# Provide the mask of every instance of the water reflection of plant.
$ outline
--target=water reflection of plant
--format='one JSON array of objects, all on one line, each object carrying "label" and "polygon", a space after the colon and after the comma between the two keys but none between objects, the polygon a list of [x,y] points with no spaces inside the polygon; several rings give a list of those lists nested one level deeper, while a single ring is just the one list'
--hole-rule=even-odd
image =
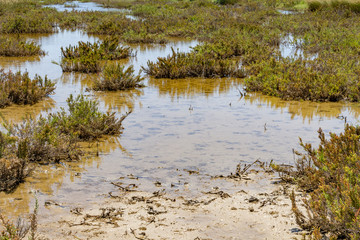
[{"label": "water reflection of plant", "polygon": [[55,107],[55,102],[52,98],[48,98],[44,100],[43,100],[36,104],[32,105],[21,106],[19,105],[13,105],[4,109],[0,109],[0,113],[6,120],[10,122],[17,123],[21,122],[27,116],[31,116],[35,118],[41,113],[45,114],[45,113],[49,111],[54,107]]},{"label": "water reflection of plant", "polygon": [[120,91],[112,92],[108,92],[104,94],[100,92],[94,92],[95,96],[99,101],[105,105],[105,109],[109,110],[111,111],[116,109],[117,111],[121,112],[128,111],[135,108],[135,104],[137,103],[139,98],[145,93],[142,89],[131,89],[133,90]]},{"label": "water reflection of plant", "polygon": [[[121,145],[120,140],[118,137],[109,136],[96,141],[79,143],[85,155],[79,161],[69,162],[63,162],[59,164],[54,163],[36,168],[33,171],[26,181],[20,185],[9,195],[3,192],[0,192],[0,197],[2,200],[0,204],[0,208],[8,214],[8,216],[19,216],[24,214],[30,212],[34,196],[32,192],[28,189],[35,189],[42,194],[38,195],[39,202],[43,202],[48,199],[48,197],[59,191],[63,185],[70,181],[71,182],[81,179],[82,175],[90,165],[100,167],[102,160],[102,155],[110,153],[115,150],[120,148],[125,154],[130,155]],[[14,204],[14,200],[15,198],[18,204]]]},{"label": "water reflection of plant", "polygon": [[[86,159],[81,162],[84,164],[84,168],[82,168],[82,172],[83,171],[85,170],[85,166],[91,166],[95,161],[99,166],[101,163],[101,155],[105,154],[109,154],[117,149],[119,149],[124,153],[129,156],[131,156],[131,154],[122,146],[120,142],[120,138],[112,136],[104,136],[106,137],[89,142],[84,142],[80,143],[81,146],[86,155]],[[79,167],[79,165],[76,161],[75,163],[69,163],[73,166]]]},{"label": "water reflection of plant", "polygon": [[330,102],[326,103],[320,103],[308,101],[288,101],[284,100],[274,97],[263,95],[259,93],[251,93],[244,98],[244,101],[249,103],[253,105],[257,105],[259,106],[264,105],[273,109],[277,109],[288,112],[291,116],[291,120],[298,116],[304,120],[313,121],[315,117],[326,118],[335,118],[337,117],[343,118],[345,117],[340,115],[345,111],[348,110],[351,115],[355,118],[358,118],[360,115],[360,108],[355,104],[350,103],[346,104],[342,103],[334,103]]},{"label": "water reflection of plant", "polygon": [[60,82],[63,84],[70,85],[80,84],[81,85],[81,89],[82,91],[88,88],[92,88],[92,82],[93,82],[95,78],[99,77],[99,75],[97,74],[89,74],[74,72],[70,73],[63,73],[60,78]]},{"label": "water reflection of plant", "polygon": [[29,216],[29,223],[26,223],[27,221],[19,217],[16,223],[16,224],[9,220],[4,216],[0,212],[0,227],[3,229],[0,233],[0,239],[5,240],[19,240],[24,239],[27,235],[29,240],[36,240],[37,238],[37,227],[38,223],[37,221],[38,203],[36,199],[35,206],[33,213]]},{"label": "water reflection of plant", "polygon": [[173,79],[162,78],[162,79],[150,78],[148,82],[150,87],[154,87],[159,89],[159,94],[162,95],[169,94],[173,100],[174,99],[180,97],[185,97],[190,98],[200,94],[204,95],[209,97],[217,93],[226,93],[236,86],[242,81],[241,79],[233,78],[210,79],[200,78]]}]

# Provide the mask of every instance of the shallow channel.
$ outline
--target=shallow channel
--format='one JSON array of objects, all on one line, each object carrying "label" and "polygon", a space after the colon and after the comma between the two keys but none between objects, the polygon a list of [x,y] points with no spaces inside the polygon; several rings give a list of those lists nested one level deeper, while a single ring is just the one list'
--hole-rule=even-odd
[{"label": "shallow channel", "polygon": [[[31,76],[37,74],[48,77],[56,82],[56,91],[52,97],[33,106],[13,106],[0,110],[6,119],[17,122],[28,114],[39,116],[66,106],[66,98],[71,94],[83,93],[99,100],[102,111],[115,111],[120,116],[131,108],[133,111],[124,122],[124,132],[120,137],[101,140],[97,149],[97,143],[88,144],[94,152],[99,148],[100,156],[85,157],[78,162],[39,166],[33,174],[11,194],[0,193],[0,208],[11,215],[26,214],[33,208],[35,195],[39,202],[41,216],[52,215],[44,203],[51,201],[58,203],[59,210],[67,210],[72,206],[86,206],[108,196],[108,192],[117,190],[110,182],[120,180],[125,183],[136,183],[140,190],[153,191],[164,189],[169,193],[193,196],[213,186],[219,186],[223,190],[229,192],[236,191],[236,184],[221,180],[211,180],[211,176],[223,174],[227,175],[234,171],[238,162],[251,163],[258,159],[269,162],[271,159],[278,163],[294,164],[292,149],[299,149],[299,136],[306,142],[317,143],[317,131],[320,127],[326,132],[342,132],[345,116],[347,122],[356,123],[360,112],[359,104],[341,103],[322,103],[287,101],[254,93],[241,96],[244,91],[241,79],[184,79],[178,80],[145,78],[145,88],[130,91],[106,93],[86,92],[96,75],[62,73],[61,68],[52,62],[60,62],[60,48],[82,41],[97,41],[98,37],[84,34],[79,31],[63,31],[50,35],[27,35],[27,37],[39,42],[47,55],[40,58],[0,58],[0,67],[10,70],[28,71]],[[188,51],[199,42],[184,40],[175,40],[165,45],[131,45],[138,55],[122,62],[127,65],[133,64],[137,71],[150,60],[154,61],[157,57],[166,56],[171,53],[171,48]],[[189,174],[187,170],[199,171],[199,175]],[[153,184],[157,181],[161,183],[160,187]]]}]

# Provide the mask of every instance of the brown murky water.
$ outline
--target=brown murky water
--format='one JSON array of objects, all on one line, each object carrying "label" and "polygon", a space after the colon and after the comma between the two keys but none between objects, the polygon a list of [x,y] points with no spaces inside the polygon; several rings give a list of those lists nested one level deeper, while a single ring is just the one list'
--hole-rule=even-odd
[{"label": "brown murky water", "polygon": [[[99,142],[100,157],[87,157],[78,162],[41,166],[12,194],[0,193],[0,208],[12,215],[27,213],[33,208],[35,194],[39,201],[41,221],[52,221],[53,208],[51,212],[44,205],[45,201],[56,201],[59,212],[69,210],[70,206],[87,206],[107,196],[108,192],[116,190],[111,184],[112,180],[138,184],[140,190],[153,191],[165,188],[168,193],[176,194],[195,195],[212,186],[221,186],[222,190],[229,192],[236,191],[236,185],[222,180],[210,180],[211,175],[228,174],[233,171],[239,162],[250,163],[258,159],[293,164],[292,148],[298,149],[298,137],[300,136],[307,142],[317,143],[317,131],[320,126],[327,132],[341,132],[344,124],[343,116],[349,122],[356,123],[360,112],[359,104],[337,103],[321,103],[286,101],[253,93],[241,97],[239,90],[243,92],[242,80],[234,79],[185,79],[179,80],[146,78],[146,88],[128,91],[107,93],[88,92],[84,90],[91,85],[91,81],[96,75],[62,73],[61,68],[51,62],[60,60],[60,46],[75,45],[79,41],[96,41],[97,37],[76,32],[64,31],[50,35],[27,36],[40,42],[47,55],[41,58],[0,58],[0,66],[6,69],[28,71],[31,76],[38,74],[42,76],[46,75],[57,83],[56,93],[51,98],[33,106],[13,106],[0,111],[8,120],[19,121],[27,114],[35,116],[56,110],[65,106],[67,97],[71,94],[83,93],[99,100],[102,110],[116,111],[119,115],[132,108],[133,112],[124,122],[124,132],[120,137],[103,140]],[[189,51],[191,46],[196,46],[197,41],[181,41],[177,40],[166,45],[130,45],[138,54],[123,64],[133,64],[138,71],[149,60],[155,61],[158,56],[165,56],[171,53],[171,47],[184,51]],[[191,175],[183,169],[200,171],[200,175]],[[97,143],[89,144],[95,153]],[[155,181],[161,182],[161,188],[154,185]]]}]

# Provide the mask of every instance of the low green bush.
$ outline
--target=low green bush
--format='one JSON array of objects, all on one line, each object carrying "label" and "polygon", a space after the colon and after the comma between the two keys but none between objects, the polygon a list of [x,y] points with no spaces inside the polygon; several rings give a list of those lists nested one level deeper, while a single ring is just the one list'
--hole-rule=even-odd
[{"label": "low green bush", "polygon": [[15,156],[11,156],[13,157],[0,158],[0,191],[9,192],[13,191],[16,186],[24,181],[25,178],[30,175],[31,169],[28,165],[26,161],[24,159],[20,159]]},{"label": "low green bush", "polygon": [[96,13],[95,17],[92,17],[85,21],[85,29],[87,33],[97,34],[116,35],[121,35],[126,32],[130,30],[134,31],[140,28],[141,21],[133,21],[124,15],[118,13],[114,14],[108,13]]},{"label": "low green bush", "polygon": [[279,97],[285,99],[320,101],[338,101],[342,100],[355,101],[360,101],[359,75],[354,72],[349,72],[344,69],[351,66],[354,70],[358,68],[351,62],[335,62],[335,59],[325,58],[326,59],[317,58],[313,60],[305,60],[301,58],[296,59],[282,58],[278,60],[273,57],[269,60],[261,61],[251,67],[257,71],[244,81],[248,91],[259,91],[267,95]]},{"label": "low green bush", "polygon": [[95,80],[93,90],[98,91],[113,91],[129,89],[138,87],[142,87],[144,86],[141,82],[145,79],[139,75],[141,74],[135,75],[134,72],[133,66],[127,67],[127,69],[119,64],[107,64],[101,74],[101,77]]},{"label": "low green bush", "polygon": [[316,11],[322,9],[322,8],[327,5],[323,5],[327,3],[322,3],[319,1],[312,1],[308,2],[308,9],[311,11]]},{"label": "low green bush", "polygon": [[108,38],[103,41],[99,41],[94,43],[80,41],[77,46],[70,46],[65,48],[65,49],[61,47],[61,59],[60,66],[64,72],[76,71],[81,72],[92,73],[101,71],[102,67],[101,64],[101,60],[117,60],[129,57],[132,53],[132,50],[128,47],[123,47],[119,45],[120,41],[116,38]]},{"label": "low green bush", "polygon": [[300,142],[305,153],[297,153],[300,157],[297,162],[297,170],[292,174],[300,187],[309,192],[309,199],[303,199],[308,215],[303,214],[296,204],[294,192],[291,197],[293,205],[293,210],[295,214],[297,223],[305,229],[310,230],[319,229],[321,233],[327,233],[330,239],[360,239],[360,221],[359,217],[360,207],[360,126],[354,126],[346,125],[344,130],[341,134],[330,133],[330,138],[327,140],[324,133],[320,128],[319,135],[320,142],[319,147],[314,148],[311,144]]},{"label": "low green bush", "polygon": [[37,162],[46,164],[55,162],[77,160],[82,154],[78,142],[92,140],[103,137],[105,135],[117,135],[121,133],[122,129],[122,122],[131,112],[127,113],[118,119],[114,113],[104,113],[100,112],[97,101],[87,99],[82,94],[75,98],[71,95],[67,100],[68,109],[61,108],[59,112],[49,114],[46,118],[41,116],[37,119],[29,118],[24,119],[22,123],[16,124],[4,123],[5,130],[0,133],[0,191],[11,191],[28,176],[35,165],[31,166],[31,164]]},{"label": "low green bush", "polygon": [[30,33],[52,33],[56,30],[52,27],[55,20],[53,17],[54,11],[49,9],[40,10],[32,8],[27,11],[25,9],[18,8],[15,13],[8,9],[4,15],[0,17],[0,32],[10,34],[15,33],[13,34]]},{"label": "low green bush", "polygon": [[308,8],[310,11],[327,10],[344,11],[348,11],[356,13],[360,13],[360,2],[355,1],[351,1],[341,0],[340,1],[336,0],[333,0],[329,2],[325,1],[312,1],[308,2]]},{"label": "low green bush", "polygon": [[16,152],[17,158],[24,159],[29,162],[40,162],[44,163],[55,162],[59,162],[63,160],[75,160],[79,158],[80,153],[76,145],[76,141],[73,137],[62,132],[59,128],[54,125],[52,114],[47,117],[40,116],[38,119],[27,118],[21,124],[11,124],[7,126],[8,134],[16,140],[13,146],[12,152]]},{"label": "low green bush", "polygon": [[68,110],[62,109],[58,112],[49,116],[49,122],[58,129],[62,133],[77,139],[84,140],[90,140],[98,138],[104,135],[117,135],[121,133],[122,129],[122,121],[127,117],[128,113],[119,119],[116,118],[115,113],[103,113],[99,111],[98,105],[97,101],[86,99],[82,94],[74,98],[71,94],[67,100]]},{"label": "low green bush", "polygon": [[204,54],[198,54],[195,52],[187,53],[175,52],[172,48],[172,55],[163,58],[159,57],[156,62],[148,61],[147,67],[143,67],[144,72],[156,78],[175,78],[198,77],[212,78],[219,77],[243,77],[244,73],[239,68],[239,61],[231,59],[222,59],[214,58],[210,55]]},{"label": "low green bush", "polygon": [[0,69],[0,108],[3,108],[12,104],[34,104],[53,93],[55,89],[55,83],[51,82],[45,75],[44,79],[37,75],[32,80],[29,76],[27,72],[23,73],[19,72],[14,73],[10,71],[6,72],[2,69]]},{"label": "low green bush", "polygon": [[216,0],[216,4],[217,3],[221,5],[223,5],[234,4],[238,2],[237,0]]},{"label": "low green bush", "polygon": [[10,57],[11,56],[17,57],[18,56],[26,56],[43,55],[46,53],[45,52],[41,50],[41,46],[35,42],[33,41],[27,41],[21,38],[3,37],[4,36],[0,37],[0,56]]}]

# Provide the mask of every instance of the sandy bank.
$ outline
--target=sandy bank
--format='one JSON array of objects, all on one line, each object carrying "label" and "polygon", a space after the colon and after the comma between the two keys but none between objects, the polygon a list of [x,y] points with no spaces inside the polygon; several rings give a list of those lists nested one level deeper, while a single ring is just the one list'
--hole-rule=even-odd
[{"label": "sandy bank", "polygon": [[[211,189],[207,192],[202,192],[200,197],[189,199],[181,196],[173,197],[161,190],[151,193],[139,191],[130,187],[119,187],[119,191],[110,193],[108,198],[103,200],[87,209],[83,209],[73,206],[72,210],[55,222],[39,226],[40,236],[51,239],[278,239],[290,239],[294,237],[299,237],[300,232],[291,211],[291,203],[288,196],[292,187],[274,183],[276,179],[274,175],[267,173],[250,173],[245,179],[228,181],[242,181],[241,186],[237,192],[230,195],[219,188]],[[50,204],[49,209],[55,213],[57,206]]]}]

